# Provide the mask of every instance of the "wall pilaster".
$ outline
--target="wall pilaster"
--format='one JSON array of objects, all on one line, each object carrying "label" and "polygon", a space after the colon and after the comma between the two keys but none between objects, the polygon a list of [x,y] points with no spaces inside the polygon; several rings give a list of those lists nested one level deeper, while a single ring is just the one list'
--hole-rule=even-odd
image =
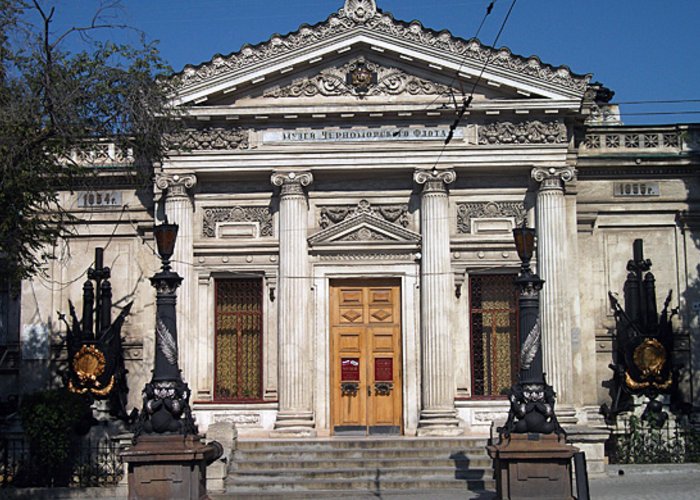
[{"label": "wall pilaster", "polygon": [[313,177],[310,172],[274,172],[271,177],[272,185],[280,187],[279,218],[279,266],[278,289],[279,385],[279,408],[274,434],[311,435],[315,426],[312,406],[312,387],[308,375],[311,344],[308,312],[310,281],[308,258],[307,229],[308,202],[304,188],[312,183]]},{"label": "wall pilaster", "polygon": [[423,187],[421,198],[421,232],[422,236],[421,281],[421,333],[422,355],[422,406],[418,435],[457,435],[462,433],[454,406],[455,386],[453,365],[452,336],[450,325],[450,309],[453,303],[451,282],[449,208],[447,185],[455,181],[456,177],[454,170],[417,170],[414,174],[414,181]]}]

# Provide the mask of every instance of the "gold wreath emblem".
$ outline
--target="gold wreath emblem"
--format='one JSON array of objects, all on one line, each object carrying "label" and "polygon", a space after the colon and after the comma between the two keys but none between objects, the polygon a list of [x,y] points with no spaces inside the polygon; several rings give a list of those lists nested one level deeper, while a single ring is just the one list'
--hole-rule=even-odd
[{"label": "gold wreath emblem", "polygon": [[370,85],[372,80],[372,76],[369,70],[363,67],[362,67],[355,70],[352,74],[352,86],[357,87],[365,88]]},{"label": "gold wreath emblem", "polygon": [[106,362],[104,354],[93,345],[83,345],[79,351],[75,355],[73,359],[73,368],[76,374],[82,383],[96,382],[97,378],[104,373]]},{"label": "gold wreath emblem", "polygon": [[648,338],[635,348],[633,355],[633,361],[640,371],[642,378],[657,377],[660,375],[666,361],[666,351],[662,344],[655,339]]},{"label": "gold wreath emblem", "polygon": [[69,382],[69,390],[74,393],[83,394],[89,391],[100,396],[105,396],[112,390],[114,383],[114,376],[110,377],[109,383],[104,387],[100,389],[101,383],[96,379],[104,373],[106,362],[104,354],[93,345],[83,345],[79,351],[74,356],[72,364],[75,372],[80,382],[83,387],[76,387],[70,379]]}]

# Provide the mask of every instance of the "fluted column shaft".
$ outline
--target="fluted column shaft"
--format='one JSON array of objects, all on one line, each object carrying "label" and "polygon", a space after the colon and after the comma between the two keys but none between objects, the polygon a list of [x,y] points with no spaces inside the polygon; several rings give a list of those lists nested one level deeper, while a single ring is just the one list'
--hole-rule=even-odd
[{"label": "fluted column shaft", "polygon": [[181,332],[180,336],[179,363],[183,373],[183,379],[189,381],[191,385],[196,386],[197,378],[194,373],[196,366],[195,348],[196,334],[192,329],[195,319],[192,315],[194,308],[193,299],[195,291],[195,280],[193,272],[194,257],[193,248],[193,203],[188,191],[196,185],[197,179],[194,174],[162,174],[157,177],[156,186],[160,189],[165,191],[165,213],[169,222],[178,224],[179,228],[171,264],[172,269],[183,279],[178,294],[179,306],[176,310],[177,323]]},{"label": "fluted column shaft", "polygon": [[451,332],[450,326],[451,284],[449,211],[449,201],[446,185],[455,181],[456,176],[453,170],[418,170],[414,175],[414,181],[424,185],[421,198],[421,223],[422,245],[421,274],[421,329],[422,351],[422,407],[419,434],[454,434],[459,430],[454,404],[455,389]]},{"label": "fluted column shaft", "polygon": [[541,292],[540,309],[543,357],[543,366],[547,382],[556,390],[558,403],[573,403],[573,382],[571,332],[570,316],[572,312],[568,299],[568,285],[566,278],[569,264],[568,249],[566,206],[564,191],[565,182],[570,181],[576,176],[574,168],[565,168],[533,169],[531,177],[541,184],[537,196],[536,220],[537,238],[537,259],[538,273],[545,283]]},{"label": "fluted column shaft", "polygon": [[308,204],[303,188],[311,183],[313,178],[310,172],[286,172],[273,174],[271,180],[273,184],[280,187],[279,226],[279,273],[278,292],[279,372],[279,411],[276,424],[276,429],[289,430],[295,433],[302,433],[304,427],[313,428],[312,393],[307,370],[310,347],[308,314],[307,309],[309,301],[309,281],[307,237],[307,226]]}]

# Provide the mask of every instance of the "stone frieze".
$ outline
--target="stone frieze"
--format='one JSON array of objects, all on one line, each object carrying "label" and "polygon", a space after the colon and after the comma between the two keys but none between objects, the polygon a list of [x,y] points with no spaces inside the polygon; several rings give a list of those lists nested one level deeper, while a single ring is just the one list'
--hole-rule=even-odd
[{"label": "stone frieze", "polygon": [[536,120],[521,122],[511,122],[505,121],[495,122],[483,125],[478,128],[478,144],[483,145],[538,144],[561,144],[567,142],[567,130],[565,124],[561,122],[555,121],[544,122]]},{"label": "stone frieze", "polygon": [[[273,87],[264,92],[264,97],[280,98],[295,97],[332,96],[354,96],[359,97],[379,95],[440,95],[449,93],[450,89],[447,85],[440,84],[408,74],[400,69],[393,67],[384,67],[361,57],[353,60],[339,67],[327,68],[315,76],[294,80],[291,84],[281,87]],[[371,78],[367,78],[366,85],[359,85],[353,77],[359,71],[366,71]]]},{"label": "stone frieze", "polygon": [[212,238],[216,237],[216,224],[223,222],[250,222],[259,223],[259,237],[273,237],[273,222],[271,213],[269,207],[241,206],[234,207],[210,208],[205,208],[203,213],[202,236]]},{"label": "stone frieze", "polygon": [[202,129],[186,129],[166,136],[169,149],[190,151],[197,150],[232,150],[247,149],[249,145],[248,141],[249,131],[238,128],[231,128],[211,127]]},{"label": "stone frieze", "polygon": [[522,202],[470,202],[468,203],[459,203],[457,206],[457,228],[459,233],[471,234],[472,219],[487,218],[514,218],[517,226],[521,226],[526,216],[526,211]]}]

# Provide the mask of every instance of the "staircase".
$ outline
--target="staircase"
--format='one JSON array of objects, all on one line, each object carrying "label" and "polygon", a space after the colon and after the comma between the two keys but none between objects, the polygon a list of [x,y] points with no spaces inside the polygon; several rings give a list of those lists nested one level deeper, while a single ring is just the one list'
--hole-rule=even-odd
[{"label": "staircase", "polygon": [[403,438],[343,438],[304,440],[240,440],[226,482],[226,492],[220,495],[211,495],[212,498],[310,498],[333,498],[341,496],[376,498],[384,495],[417,494],[433,494],[438,490],[460,493],[464,499],[495,488],[491,461],[485,452],[486,440],[473,438]]}]

